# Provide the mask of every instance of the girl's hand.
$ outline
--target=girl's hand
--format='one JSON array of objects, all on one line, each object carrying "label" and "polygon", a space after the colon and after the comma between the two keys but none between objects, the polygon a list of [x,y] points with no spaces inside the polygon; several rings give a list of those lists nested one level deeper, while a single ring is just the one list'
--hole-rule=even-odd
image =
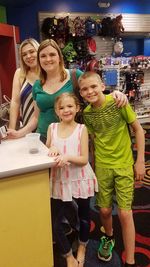
[{"label": "girl's hand", "polygon": [[58,150],[55,146],[51,146],[49,149],[48,156],[55,157],[55,156],[59,155],[59,151]]},{"label": "girl's hand", "polygon": [[112,95],[115,101],[117,106],[119,107],[123,107],[128,104],[128,100],[126,95],[118,90],[114,90],[112,93]]},{"label": "girl's hand", "polygon": [[58,167],[65,167],[63,166],[68,165],[71,163],[68,161],[68,157],[63,155],[58,155],[55,159],[56,162]]}]

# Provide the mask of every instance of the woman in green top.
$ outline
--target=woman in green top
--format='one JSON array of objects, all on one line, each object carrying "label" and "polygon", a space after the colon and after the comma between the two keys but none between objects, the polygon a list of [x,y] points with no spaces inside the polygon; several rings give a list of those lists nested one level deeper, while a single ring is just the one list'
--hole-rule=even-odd
[{"label": "woman in green top", "polygon": [[[39,51],[39,62],[42,68],[41,77],[41,81],[37,80],[34,85],[32,90],[33,96],[33,98],[37,105],[39,110],[40,110],[38,119],[38,123],[37,132],[39,132],[42,136],[46,137],[48,125],[54,122],[58,121],[58,117],[56,115],[54,110],[54,106],[55,98],[59,95],[65,92],[72,92],[73,90],[73,83],[71,78],[70,71],[64,69],[64,65],[60,66],[60,68],[62,68],[61,72],[57,66],[57,61],[59,61],[59,58],[54,47],[49,46],[40,52],[40,48]],[[76,70],[76,74],[77,78],[82,74],[82,71],[78,70]],[[46,75],[45,71],[47,71],[47,80],[44,79]],[[49,78],[49,72],[52,73],[50,79]],[[55,77],[55,71],[57,75]],[[50,59],[46,59],[49,58],[50,56]]]},{"label": "woman in green top", "polygon": [[[34,102],[34,113],[32,118],[26,126],[21,129],[17,131],[9,129],[8,132],[8,138],[18,138],[23,136],[30,132],[31,132],[37,128],[37,132],[39,132],[46,139],[48,125],[54,122],[59,121],[54,111],[54,102],[56,97],[62,93],[67,92],[73,92],[73,83],[70,70],[65,69],[63,57],[62,53],[59,47],[55,41],[51,39],[46,40],[42,41],[39,47],[37,57],[38,64],[40,68],[40,79],[35,82],[32,89]],[[114,90],[113,95],[117,104],[122,105],[121,106],[126,104],[127,100],[126,96],[120,92]],[[77,80],[82,73],[83,72],[79,70],[76,70],[76,74]]]}]

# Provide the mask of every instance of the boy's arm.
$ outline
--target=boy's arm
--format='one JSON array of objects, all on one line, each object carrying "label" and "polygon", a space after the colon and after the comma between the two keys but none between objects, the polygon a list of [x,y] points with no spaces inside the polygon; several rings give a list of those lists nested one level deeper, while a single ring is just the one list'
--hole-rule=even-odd
[{"label": "boy's arm", "polygon": [[90,134],[89,147],[89,151],[90,163],[92,167],[92,168],[95,172],[95,162],[94,147],[94,135]]},{"label": "boy's arm", "polygon": [[140,180],[140,181],[144,178],[145,170],[145,156],[144,158],[145,150],[145,141],[144,132],[142,127],[137,119],[130,125],[135,133],[136,142],[137,148],[137,158],[134,166],[135,178],[136,180]]}]

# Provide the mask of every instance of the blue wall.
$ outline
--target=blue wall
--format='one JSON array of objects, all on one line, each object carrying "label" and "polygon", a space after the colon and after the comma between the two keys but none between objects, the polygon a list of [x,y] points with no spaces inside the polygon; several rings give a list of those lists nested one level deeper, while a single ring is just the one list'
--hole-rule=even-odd
[{"label": "blue wall", "polygon": [[129,38],[123,38],[124,50],[123,52],[124,56],[130,56],[143,55],[144,47],[144,39],[140,38],[131,38],[127,37]]},{"label": "blue wall", "polygon": [[148,38],[144,40],[144,55],[146,56],[150,56],[150,38]]},{"label": "blue wall", "polygon": [[[39,40],[38,16],[38,12],[42,11],[51,12],[88,12],[95,13],[93,12],[100,13],[129,13],[146,14],[150,14],[150,4],[149,0],[111,0],[109,1],[111,4],[109,8],[105,9],[100,9],[97,4],[98,0],[84,0],[80,1],[74,0],[67,1],[59,0],[36,0],[34,4],[23,7],[17,8],[11,7],[7,8],[7,20],[9,24],[12,24],[20,27],[20,31],[21,39],[22,40],[31,36]],[[139,45],[132,41],[132,45],[133,53],[142,54],[138,51],[138,47],[142,44],[138,41]],[[125,42],[125,46],[127,50],[131,48],[131,45],[130,41]],[[147,41],[144,46],[144,51],[150,54],[147,50]]]}]

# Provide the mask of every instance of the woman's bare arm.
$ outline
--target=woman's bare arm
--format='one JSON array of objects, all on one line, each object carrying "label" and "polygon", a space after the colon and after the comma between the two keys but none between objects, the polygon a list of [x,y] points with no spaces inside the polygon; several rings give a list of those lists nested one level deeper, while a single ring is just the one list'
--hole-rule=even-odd
[{"label": "woman's bare arm", "polygon": [[17,131],[12,129],[8,129],[8,138],[18,138],[22,137],[36,129],[37,127],[38,122],[39,110],[35,101],[33,101],[34,105],[34,111],[32,116],[30,120],[26,126],[22,128]]},{"label": "woman's bare arm", "polygon": [[128,105],[128,99],[126,95],[118,90],[115,90],[111,93],[115,101],[117,106],[120,107],[122,107],[126,105],[127,103]]},{"label": "woman's bare arm", "polygon": [[20,69],[17,69],[14,75],[12,89],[12,94],[10,108],[9,124],[9,128],[14,129],[16,128],[16,125],[20,110],[20,92],[21,88],[20,77]]}]

